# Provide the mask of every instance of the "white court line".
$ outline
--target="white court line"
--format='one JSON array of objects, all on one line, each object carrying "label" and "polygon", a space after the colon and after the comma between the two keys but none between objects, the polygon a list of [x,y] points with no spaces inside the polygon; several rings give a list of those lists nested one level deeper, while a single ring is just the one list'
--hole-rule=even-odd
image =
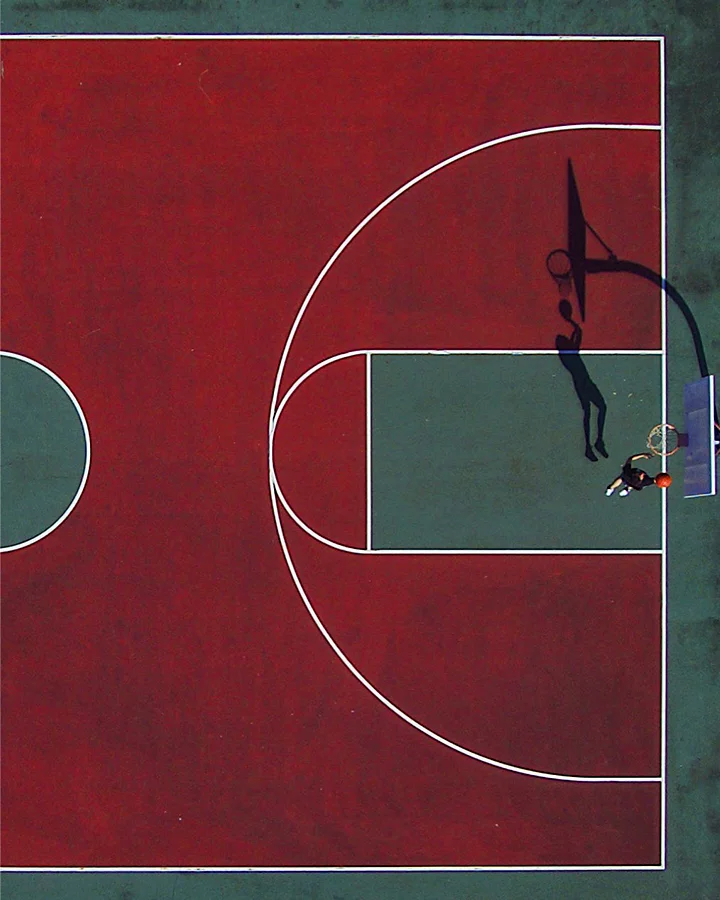
[{"label": "white court line", "polygon": [[[607,871],[654,871],[663,867],[642,865],[630,866],[587,866],[326,866],[296,866],[250,867],[226,866],[132,867],[3,867],[2,871],[19,872],[270,872],[390,872],[407,871],[430,872],[459,871],[535,872],[556,871],[560,872]],[[211,34],[183,35],[149,33],[141,35],[98,34],[92,35],[41,35],[35,34],[3,36],[3,40],[148,40],[160,38],[187,40],[368,40],[421,40],[492,41],[498,40],[515,41],[553,41],[562,43],[575,41],[624,42],[663,41],[663,37],[646,35],[629,36],[589,35],[568,36],[548,35],[527,36],[513,35],[345,35],[279,35],[275,34],[257,35],[215,35]],[[273,398],[273,413],[276,402]]]},{"label": "white court line", "polygon": [[0,350],[0,356],[16,359],[29,364],[40,370],[47,375],[60,386],[70,399],[79,417],[84,437],[86,451],[83,471],[79,485],[73,498],[63,513],[53,524],[37,535],[24,541],[5,547],[0,547],[0,553],[10,552],[27,547],[45,538],[63,523],[70,515],[79,501],[88,479],[90,467],[91,445],[89,429],[86,417],[77,399],[69,388],[58,375],[48,368],[34,359],[12,352]]},{"label": "white court line", "polygon": [[515,548],[507,549],[398,549],[392,548],[382,549],[375,548],[370,552],[375,555],[560,555],[614,555],[661,555],[662,548],[632,549],[623,548],[603,549],[519,549]]},{"label": "white court line", "polygon": [[408,349],[382,349],[376,348],[353,352],[377,355],[437,355],[441,356],[456,355],[509,355],[513,356],[532,355],[578,355],[582,356],[591,355],[616,355],[620,356],[631,355],[660,355],[664,352],[662,348],[652,349],[606,349],[584,350],[530,349],[475,349],[471,348],[451,349],[430,349],[426,348]]},{"label": "white court line", "polygon": [[319,34],[224,34],[200,33],[188,34],[166,33],[147,33],[143,34],[23,34],[3,35],[2,40],[125,40],[129,41],[165,39],[181,41],[188,40],[250,41],[269,40],[296,41],[326,41],[331,40],[348,41],[465,41],[484,42],[505,41],[530,42],[656,42],[664,40],[662,36],[652,35],[621,36],[609,35],[520,35],[416,34],[339,34],[335,33]]},{"label": "white court line", "polygon": [[[283,396],[271,422],[270,431],[274,431],[277,422],[286,403],[297,388],[309,377],[325,366],[346,358],[361,355],[371,356],[408,355],[435,355],[439,356],[462,355],[507,355],[512,356],[535,355],[579,355],[573,350],[541,349],[450,349],[428,348],[404,349],[362,348],[347,351],[325,358],[312,366],[299,376]],[[663,355],[664,349],[635,350],[598,349],[579,351],[581,356],[594,355],[598,356],[611,355],[616,356],[635,355],[639,356],[652,355]]]},{"label": "white court line", "polygon": [[372,551],[372,353],[367,351],[366,356],[366,547],[367,551]]},{"label": "white court line", "polygon": [[30,872],[57,873],[87,872],[96,873],[130,872],[145,873],[191,873],[210,872],[241,873],[320,872],[443,872],[447,871],[462,872],[537,872],[562,871],[573,872],[596,871],[660,871],[664,867],[659,865],[557,866],[421,866],[349,866],[236,866],[232,867],[226,866],[205,867],[201,866],[131,867],[0,867],[0,871],[17,873]]},{"label": "white court line", "polygon": [[[289,332],[278,366],[270,407],[268,456],[270,497],[278,536],[289,571],[308,613],[331,648],[346,667],[380,702],[405,721],[426,735],[453,750],[482,762],[518,773],[556,780],[587,781],[601,781],[660,782],[661,777],[595,778],[541,772],[500,762],[473,752],[431,731],[397,707],[374,687],[355,667],[336,643],[320,619],[302,585],[289,551],[278,506],[278,499],[289,510],[279,488],[275,474],[273,454],[274,436],[280,412],[278,401],[280,385],[291,347],[301,320],[319,286],[332,266],[353,239],[388,205],[427,177],[474,153],[519,139],[553,133],[597,130],[660,131],[660,125],[652,124],[629,125],[618,124],[582,123],[584,124],[550,126],[511,134],[477,145],[444,160],[421,173],[402,186],[374,208],[344,239],[326,262],[302,303]],[[299,378],[283,398],[281,406],[285,405],[291,394],[309,375],[310,371]],[[347,548],[354,552],[367,553],[367,549]],[[352,351],[341,356],[353,355]]]},{"label": "white court line", "polygon": [[308,306],[323,280],[338,258],[359,233],[388,205],[420,182],[448,166],[476,153],[517,140],[549,134],[579,131],[659,131],[661,126],[657,124],[621,124],[583,123],[576,124],[548,126],[510,134],[476,145],[458,153],[434,165],[408,181],[375,207],[347,236],[336,249],[321,270],[303,301],[291,327],[282,353],[276,376],[270,408],[270,418],[269,429],[272,430],[281,382],[289,352],[301,320]]},{"label": "white court line", "polygon": [[[662,512],[661,537],[662,554],[661,561],[661,638],[660,769],[662,779],[660,805],[660,859],[662,868],[666,866],[667,774],[667,675],[668,571],[667,555],[668,545],[668,491],[662,491],[661,508]],[[660,222],[661,279],[667,280],[666,160],[665,43],[663,38],[659,44],[660,96]],[[668,422],[667,397],[668,390],[667,327],[667,293],[660,288],[661,328],[661,339],[663,354],[661,370],[662,422]]]},{"label": "white court line", "polygon": [[[539,349],[473,349],[407,348],[395,349],[373,348],[356,348],[324,358],[302,373],[283,396],[271,422],[271,433],[275,428],[276,424],[285,405],[295,391],[305,380],[325,366],[350,357],[364,355],[369,358],[373,355],[383,356],[394,355],[436,355],[440,356],[459,355],[507,355],[511,356],[534,355],[546,355],[555,356],[559,354],[578,355],[575,350]],[[581,351],[579,355],[615,355],[619,356],[630,355],[663,355],[664,349],[633,350],[597,349],[593,350]]]},{"label": "white court line", "polygon": [[454,751],[488,765],[518,774],[556,781],[586,783],[660,783],[660,776],[584,776],[561,773],[551,773],[511,764],[479,754],[442,736],[423,725],[394,704],[367,679],[359,671],[345,654],[326,628],[313,606],[301,582],[294,565],[287,543],[277,503],[277,496],[275,490],[271,490],[271,501],[279,539],[290,574],[311,618],[331,648],[346,667],[367,690],[388,709],[407,723],[433,740]]},{"label": "white court line", "polygon": [[715,374],[709,376],[709,399],[710,410],[709,408],[710,420],[709,424],[711,445],[710,454],[711,478],[711,490],[715,496],[717,490],[717,457],[714,451],[714,442],[716,434],[714,413],[716,405],[716,389]]},{"label": "white court line", "polygon": [[[451,350],[412,350],[404,349],[392,351],[381,350],[355,349],[321,360],[298,377],[283,396],[272,421],[269,439],[269,464],[271,485],[286,512],[299,528],[316,541],[338,551],[362,555],[580,555],[622,555],[657,554],[663,551],[658,548],[639,549],[611,548],[604,549],[560,548],[520,549],[471,549],[403,548],[373,549],[371,539],[371,460],[370,456],[371,440],[371,359],[373,355],[476,355],[497,354],[514,356],[537,353],[557,355],[557,350],[540,351],[508,350],[497,351]],[[285,496],[280,486],[275,467],[274,453],[275,435],[280,418],[289,401],[299,387],[320,370],[339,361],[358,356],[366,356],[366,462],[367,470],[366,493],[367,513],[365,546],[361,548],[336,542],[316,531],[298,515]],[[611,353],[622,356],[626,351],[596,351],[597,354]],[[635,351],[641,354],[659,354],[663,351]]]}]

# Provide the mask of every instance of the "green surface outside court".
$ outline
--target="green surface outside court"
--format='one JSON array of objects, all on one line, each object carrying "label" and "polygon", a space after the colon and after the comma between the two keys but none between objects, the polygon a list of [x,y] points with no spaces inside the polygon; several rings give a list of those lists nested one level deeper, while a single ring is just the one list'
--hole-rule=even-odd
[{"label": "green surface outside court", "polygon": [[[715,900],[720,894],[720,716],[716,687],[720,672],[720,617],[717,572],[719,537],[716,500],[688,501],[672,498],[669,504],[668,860],[666,872],[508,873],[4,873],[1,894],[8,900],[220,900],[285,898],[311,900],[531,900]],[[521,3],[455,0],[354,0],[277,0],[273,3],[130,0],[73,3],[11,0],[2,7],[3,29],[6,33],[408,33],[491,34],[666,34],[668,38],[667,70],[668,164],[668,276],[690,303],[706,340],[710,371],[720,370],[720,220],[715,199],[720,195],[720,95],[717,89],[720,26],[717,0],[665,3],[648,0],[598,5],[587,0],[531,0]],[[679,312],[669,309],[669,419],[681,421],[682,383],[697,376],[692,348]],[[558,67],[564,62],[558,48]]]}]

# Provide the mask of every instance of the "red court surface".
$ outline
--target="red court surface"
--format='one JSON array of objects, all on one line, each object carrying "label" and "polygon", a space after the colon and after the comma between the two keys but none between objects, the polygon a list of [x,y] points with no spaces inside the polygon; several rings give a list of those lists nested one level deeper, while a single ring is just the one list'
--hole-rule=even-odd
[{"label": "red court surface", "polygon": [[[377,556],[349,554],[318,544],[279,510],[276,523],[268,482],[268,439],[275,382],[290,327],[299,322],[282,374],[277,401],[309,367],[337,353],[373,348],[549,348],[557,331],[544,255],[564,242],[564,172],[572,155],[588,219],[621,254],[657,268],[660,257],[659,129],[550,131],[473,153],[423,179],[372,219],[318,281],[322,268],[353,229],[395,191],[440,162],[499,137],[581,123],[659,126],[659,47],[657,42],[295,41],[47,41],[7,41],[4,50],[4,349],[41,361],[71,387],[89,422],[93,456],[88,486],[72,515],[48,538],[3,557],[4,865],[12,867],[549,867],[660,866],[662,859],[662,561],[660,556]],[[365,537],[364,356],[330,365],[297,389],[278,424],[275,448],[279,481],[308,523],[340,542],[362,547]],[[585,348],[654,349],[662,345],[657,289],[633,283],[634,322],[619,326],[616,311],[628,285],[598,275],[585,329]],[[399,717],[347,668],[313,621],[287,566],[285,549],[309,604],[360,673],[425,732]],[[556,780],[545,773],[585,778],[647,778],[642,782]],[[540,773],[523,774],[480,761],[474,754]],[[305,316],[295,319],[314,285]]]}]

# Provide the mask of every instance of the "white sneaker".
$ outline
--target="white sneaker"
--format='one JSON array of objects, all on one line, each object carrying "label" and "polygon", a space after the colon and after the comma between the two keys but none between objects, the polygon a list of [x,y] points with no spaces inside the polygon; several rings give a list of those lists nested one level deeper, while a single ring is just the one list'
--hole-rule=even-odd
[{"label": "white sneaker", "polygon": [[630,491],[629,489],[624,489],[619,492],[619,496],[624,497],[629,495]]},{"label": "white sneaker", "polygon": [[614,490],[613,488],[608,488],[605,493],[607,497],[611,496],[613,494]]}]

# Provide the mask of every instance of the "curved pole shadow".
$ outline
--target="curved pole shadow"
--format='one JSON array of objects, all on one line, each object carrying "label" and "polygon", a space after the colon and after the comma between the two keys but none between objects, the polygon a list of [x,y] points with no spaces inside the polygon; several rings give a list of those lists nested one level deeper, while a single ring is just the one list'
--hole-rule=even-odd
[{"label": "curved pole shadow", "polygon": [[[675,287],[658,273],[644,265],[630,260],[619,259],[612,254],[609,259],[585,259],[585,273],[612,272],[624,272],[637,275],[644,278],[659,287],[670,297],[682,313],[690,330],[701,377],[708,377],[709,371],[704,347],[700,331],[694,316],[686,301]],[[716,428],[720,428],[717,405],[713,411]]]},{"label": "curved pole shadow", "polygon": [[689,327],[692,337],[701,377],[707,377],[709,373],[706,357],[701,335],[695,318],[687,303],[677,289],[657,272],[642,264],[627,260],[612,257],[608,259],[585,259],[585,269],[588,274],[602,272],[625,272],[642,277],[659,287],[673,300],[682,313]]}]

